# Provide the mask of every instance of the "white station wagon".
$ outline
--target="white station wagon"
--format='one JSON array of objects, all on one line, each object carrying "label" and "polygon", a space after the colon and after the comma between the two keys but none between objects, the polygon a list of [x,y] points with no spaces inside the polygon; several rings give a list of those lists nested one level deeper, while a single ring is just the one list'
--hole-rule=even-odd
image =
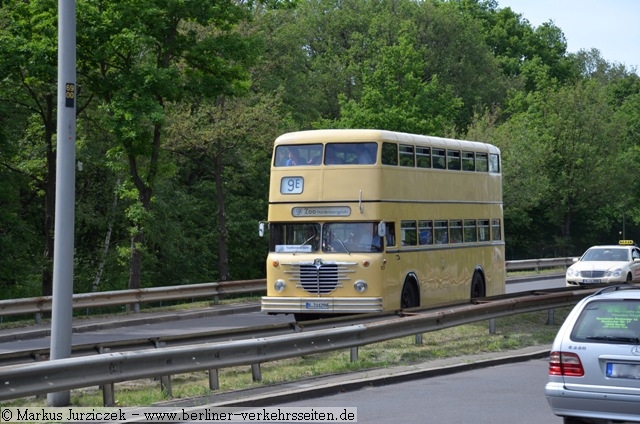
[{"label": "white station wagon", "polygon": [[621,284],[608,286],[578,302],[559,330],[551,349],[548,374],[549,380],[545,387],[545,395],[555,415],[562,417],[565,424],[601,423],[640,421],[640,287],[636,285]]},{"label": "white station wagon", "polygon": [[630,241],[623,241],[618,245],[608,245],[594,246],[590,248],[579,258],[574,259],[575,263],[568,268],[566,272],[566,286],[573,286],[593,284],[627,282],[640,282],[640,249]]}]

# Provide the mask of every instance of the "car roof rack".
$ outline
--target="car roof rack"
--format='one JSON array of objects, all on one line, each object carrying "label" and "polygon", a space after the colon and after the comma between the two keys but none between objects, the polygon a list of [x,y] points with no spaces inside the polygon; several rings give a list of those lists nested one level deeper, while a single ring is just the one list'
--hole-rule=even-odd
[{"label": "car roof rack", "polygon": [[605,287],[593,294],[593,296],[601,294],[606,292],[624,290],[639,290],[640,286],[627,283],[621,283],[623,284],[618,284],[610,286]]}]

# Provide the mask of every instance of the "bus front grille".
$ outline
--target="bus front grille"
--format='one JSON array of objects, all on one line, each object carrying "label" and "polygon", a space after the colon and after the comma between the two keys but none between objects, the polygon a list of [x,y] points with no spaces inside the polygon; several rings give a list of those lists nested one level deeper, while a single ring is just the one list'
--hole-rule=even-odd
[{"label": "bus front grille", "polygon": [[286,273],[290,275],[289,280],[295,282],[296,287],[304,289],[307,293],[320,295],[329,293],[338,288],[342,287],[344,281],[350,280],[348,274],[354,272],[353,268],[355,264],[335,263],[322,263],[320,260],[313,263],[309,263],[289,264],[290,269]]}]

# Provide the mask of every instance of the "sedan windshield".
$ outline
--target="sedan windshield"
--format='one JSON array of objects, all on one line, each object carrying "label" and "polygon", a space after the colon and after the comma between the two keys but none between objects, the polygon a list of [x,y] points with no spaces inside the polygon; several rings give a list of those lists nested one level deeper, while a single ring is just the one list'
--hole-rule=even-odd
[{"label": "sedan windshield", "polygon": [[629,254],[629,249],[619,248],[593,248],[595,249],[590,249],[583,255],[582,261],[615,261],[626,262],[630,261]]}]

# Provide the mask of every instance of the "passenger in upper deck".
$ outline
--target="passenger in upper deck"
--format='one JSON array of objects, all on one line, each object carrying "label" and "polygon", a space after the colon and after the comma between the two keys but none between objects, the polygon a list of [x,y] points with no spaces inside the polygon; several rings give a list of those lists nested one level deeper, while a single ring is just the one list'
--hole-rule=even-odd
[{"label": "passenger in upper deck", "polygon": [[303,165],[303,162],[299,155],[298,151],[294,148],[290,148],[288,154],[289,154],[289,158],[286,163],[287,166]]},{"label": "passenger in upper deck", "polygon": [[325,164],[330,165],[340,164],[344,164],[344,160],[342,158],[338,157],[336,152],[337,148],[337,146],[333,145],[327,145],[326,148]]},{"label": "passenger in upper deck", "polygon": [[373,164],[375,161],[372,157],[367,146],[363,144],[358,146],[358,152],[357,163],[360,164]]}]

